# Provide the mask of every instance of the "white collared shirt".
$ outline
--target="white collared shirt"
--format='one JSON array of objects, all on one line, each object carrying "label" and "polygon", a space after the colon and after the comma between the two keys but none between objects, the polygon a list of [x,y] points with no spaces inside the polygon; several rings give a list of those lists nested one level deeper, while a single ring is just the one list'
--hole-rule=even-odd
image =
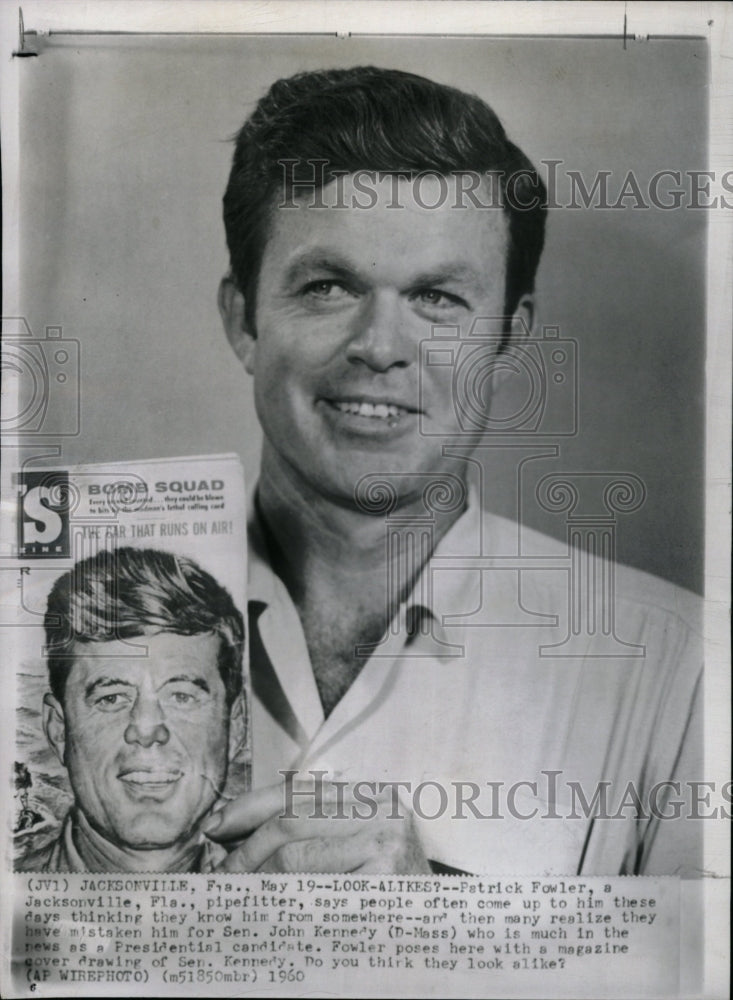
[{"label": "white collared shirt", "polygon": [[[253,779],[255,787],[276,782],[282,769],[323,770],[348,781],[409,782],[399,799],[415,806],[414,792],[421,784],[416,820],[424,850],[431,861],[467,872],[512,875],[572,874],[693,874],[701,868],[702,823],[686,819],[654,819],[650,810],[652,789],[661,782],[676,780],[699,780],[702,749],[699,715],[702,644],[698,624],[701,600],[664,580],[589,557],[579,570],[566,545],[479,509],[476,499],[442,538],[405,603],[399,609],[385,642],[377,647],[328,719],[324,717],[298,613],[285,587],[267,563],[255,518],[251,524],[250,581],[250,636],[255,694],[253,710]],[[675,788],[660,785],[654,803],[657,812],[674,813]],[[609,819],[591,819],[584,814],[596,793],[607,796]],[[585,612],[571,616],[581,585]],[[636,818],[634,794],[649,817]],[[616,600],[602,596],[602,586],[612,586]],[[408,622],[421,626],[408,635]]]}]

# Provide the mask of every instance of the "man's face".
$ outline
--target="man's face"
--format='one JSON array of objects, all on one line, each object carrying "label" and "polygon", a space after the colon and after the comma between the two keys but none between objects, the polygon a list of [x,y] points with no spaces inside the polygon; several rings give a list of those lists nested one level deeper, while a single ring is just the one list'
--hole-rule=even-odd
[{"label": "man's face", "polygon": [[[425,488],[424,475],[456,470],[455,460],[442,457],[443,436],[456,432],[452,367],[420,365],[420,342],[429,338],[434,325],[456,326],[465,338],[478,318],[492,320],[480,328],[499,334],[504,306],[508,226],[501,210],[478,208],[457,192],[458,178],[422,178],[416,202],[412,180],[383,177],[375,186],[378,202],[368,209],[333,207],[369,199],[345,177],[339,192],[334,182],[321,192],[327,207],[312,207],[303,201],[293,208],[275,208],[259,277],[255,329],[242,331],[242,305],[235,292],[224,314],[230,340],[255,380],[255,401],[265,437],[263,468],[273,461],[323,494],[341,501],[352,502],[355,483],[366,473],[399,473],[403,493]],[[491,389],[484,384],[484,402]]]},{"label": "man's face", "polygon": [[[125,642],[120,640],[74,645],[75,658],[67,680],[62,711],[64,726],[62,741],[53,737],[53,719],[46,729],[66,765],[77,803],[95,830],[117,845],[142,849],[166,847],[186,838],[213,804],[226,777],[229,719],[225,690],[217,665],[220,638],[212,635],[182,636],[165,632]],[[131,642],[148,648],[136,654]]]}]

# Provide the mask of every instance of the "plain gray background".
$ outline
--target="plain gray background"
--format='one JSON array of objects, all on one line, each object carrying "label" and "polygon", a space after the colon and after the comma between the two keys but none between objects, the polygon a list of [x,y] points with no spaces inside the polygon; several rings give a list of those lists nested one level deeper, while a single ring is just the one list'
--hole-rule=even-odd
[{"label": "plain gray background", "polygon": [[[297,36],[56,39],[21,67],[21,271],[23,308],[37,339],[50,324],[80,343],[81,433],[63,439],[62,456],[47,465],[231,451],[242,454],[250,485],[256,476],[259,438],[249,379],[237,364],[222,334],[215,303],[217,284],[228,265],[220,208],[232,153],[231,138],[272,80],[301,69],[368,63],[406,69],[480,94],[500,116],[510,136],[534,161],[563,160],[559,172],[579,170],[589,184],[599,170],[612,171],[611,193],[632,169],[644,190],[655,171],[706,169],[708,61],[705,40],[652,40],[623,47],[620,39],[343,38]],[[533,527],[564,537],[564,521],[531,503],[535,482],[550,470],[632,472],[644,481],[648,495],[643,509],[618,521],[618,558],[696,590],[702,590],[705,293],[704,284],[706,211],[625,208],[552,211],[538,284],[540,319],[579,343],[579,435],[562,441],[558,459],[528,465],[522,516]],[[501,514],[517,516],[517,464],[527,452],[499,449],[485,453],[488,505]]]}]

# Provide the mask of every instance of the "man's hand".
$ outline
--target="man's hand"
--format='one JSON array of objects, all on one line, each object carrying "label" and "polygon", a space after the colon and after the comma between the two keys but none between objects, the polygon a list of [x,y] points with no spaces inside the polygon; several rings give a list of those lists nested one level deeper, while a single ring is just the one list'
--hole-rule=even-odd
[{"label": "man's hand", "polygon": [[[226,848],[239,840],[216,870],[228,872],[374,873],[387,874],[429,873],[431,869],[420,844],[411,814],[390,795],[374,793],[366,808],[363,798],[356,800],[348,787],[336,788],[324,781],[318,802],[311,796],[294,795],[286,798],[286,784],[279,784],[242,795],[230,803],[211,820],[206,835]],[[371,818],[357,818],[368,814]]]}]

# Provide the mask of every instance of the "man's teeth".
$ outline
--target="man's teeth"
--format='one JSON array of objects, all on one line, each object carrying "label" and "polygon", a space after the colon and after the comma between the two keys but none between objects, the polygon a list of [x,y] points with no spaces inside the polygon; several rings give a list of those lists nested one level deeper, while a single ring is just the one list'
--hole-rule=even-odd
[{"label": "man's teeth", "polygon": [[389,404],[352,401],[335,401],[333,405],[342,412],[366,417],[386,419],[392,417],[400,417],[409,411],[393,404]]},{"label": "man's teeth", "polygon": [[123,780],[133,783],[146,784],[172,783],[180,777],[180,772],[160,771],[144,771],[132,771],[126,772],[123,776]]}]

